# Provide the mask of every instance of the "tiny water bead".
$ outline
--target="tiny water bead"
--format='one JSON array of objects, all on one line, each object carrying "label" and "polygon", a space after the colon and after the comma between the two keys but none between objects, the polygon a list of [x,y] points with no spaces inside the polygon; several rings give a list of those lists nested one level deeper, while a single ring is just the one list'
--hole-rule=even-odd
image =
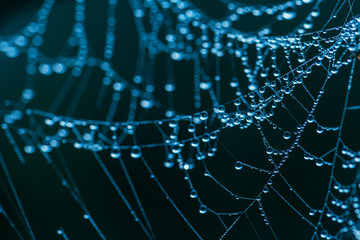
[{"label": "tiny water bead", "polygon": [[210,135],[210,139],[214,140],[217,139],[217,133],[215,132],[211,132]]},{"label": "tiny water bead", "polygon": [[324,161],[321,159],[319,158],[315,160],[316,166],[320,167],[324,165]]},{"label": "tiny water bead", "polygon": [[202,119],[203,121],[208,119],[208,113],[206,111],[202,111],[204,112],[201,112],[200,117],[201,121]]},{"label": "tiny water bead", "polygon": [[32,89],[24,89],[22,92],[22,97],[26,100],[30,100],[34,98],[35,94],[34,90]]},{"label": "tiny water bead", "polygon": [[114,146],[110,153],[110,154],[112,158],[119,158],[121,156],[121,152],[119,147],[118,146]]},{"label": "tiny water bead", "polygon": [[202,141],[206,143],[210,141],[210,135],[207,133],[205,133],[202,137]]},{"label": "tiny water bead", "polygon": [[180,153],[182,149],[180,144],[179,143],[175,143],[177,144],[174,144],[172,148],[172,152],[175,154],[179,154]]},{"label": "tiny water bead", "polygon": [[172,168],[173,167],[175,163],[174,164],[174,159],[172,158],[167,158],[164,162],[164,166],[167,168]]},{"label": "tiny water bead", "polygon": [[283,134],[283,138],[286,139],[290,139],[291,137],[291,133],[287,131],[286,130]]},{"label": "tiny water bead", "polygon": [[197,198],[198,194],[197,196],[197,191],[194,189],[192,189],[190,193],[190,198]]},{"label": "tiny water bead", "polygon": [[307,118],[307,122],[309,123],[313,123],[315,120],[315,119],[314,115],[310,114],[309,114]]},{"label": "tiny water bead", "polygon": [[198,138],[195,138],[191,140],[191,146],[194,147],[198,147],[200,144],[200,142]]},{"label": "tiny water bead", "polygon": [[48,153],[52,151],[52,147],[46,144],[43,144],[40,146],[40,150],[45,153]]},{"label": "tiny water bead", "polygon": [[200,214],[204,214],[207,213],[208,210],[206,206],[205,205],[201,205],[199,208],[199,212]]},{"label": "tiny water bead", "polygon": [[24,151],[29,154],[33,154],[34,153],[36,149],[35,146],[31,145],[27,145],[24,147]]},{"label": "tiny water bead", "polygon": [[287,20],[291,20],[295,18],[296,16],[296,10],[294,6],[292,5],[291,5],[286,8],[285,9],[282,13],[281,15],[283,19]]},{"label": "tiny water bead", "polygon": [[195,132],[196,128],[194,124],[192,123],[188,125],[188,131],[191,133]]},{"label": "tiny water bead", "polygon": [[183,165],[183,169],[187,170],[191,170],[195,168],[195,162],[193,158],[188,158],[184,163]]},{"label": "tiny water bead", "polygon": [[176,85],[172,83],[169,83],[164,86],[165,91],[170,92],[174,92],[176,88]]},{"label": "tiny water bead", "polygon": [[141,148],[138,146],[134,146],[131,148],[131,152],[130,154],[132,158],[137,159],[141,157],[142,155]]},{"label": "tiny water bead", "polygon": [[310,209],[309,211],[309,215],[312,216],[313,216],[317,213],[316,212],[314,209]]},{"label": "tiny water bead", "polygon": [[267,147],[266,149],[266,153],[269,155],[273,154],[274,150],[272,147]]},{"label": "tiny water bead", "polygon": [[316,132],[320,134],[324,132],[324,128],[322,126],[318,126],[316,130]]},{"label": "tiny water bead", "polygon": [[326,230],[322,230],[320,233],[320,237],[324,239],[328,237],[328,232]]},{"label": "tiny water bead", "polygon": [[151,99],[143,99],[140,104],[143,108],[148,109],[152,108],[154,105],[154,101]]},{"label": "tiny water bead", "polygon": [[237,170],[241,170],[243,167],[243,163],[240,161],[236,161],[235,165],[235,169]]}]

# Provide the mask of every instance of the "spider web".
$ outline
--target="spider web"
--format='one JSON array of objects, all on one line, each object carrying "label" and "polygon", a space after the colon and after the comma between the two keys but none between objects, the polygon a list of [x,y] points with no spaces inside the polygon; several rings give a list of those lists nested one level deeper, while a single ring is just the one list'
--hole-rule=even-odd
[{"label": "spider web", "polygon": [[359,139],[360,100],[357,93],[359,88],[360,32],[359,2],[347,0],[297,0],[264,5],[260,2],[251,4],[228,0],[208,2],[180,0],[139,0],[98,2],[81,0],[67,1],[44,0],[30,20],[14,33],[2,33],[0,39],[3,78],[2,87],[0,177],[0,235],[4,239],[273,239],[360,239],[359,164],[360,160]]}]

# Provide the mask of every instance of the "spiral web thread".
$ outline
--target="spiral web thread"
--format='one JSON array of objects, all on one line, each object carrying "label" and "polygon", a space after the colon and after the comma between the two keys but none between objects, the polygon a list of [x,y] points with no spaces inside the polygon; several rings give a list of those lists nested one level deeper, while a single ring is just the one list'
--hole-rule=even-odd
[{"label": "spiral web thread", "polygon": [[[359,49],[360,17],[355,15],[353,5],[355,1],[337,1],[330,17],[321,30],[311,32],[325,0],[297,0],[271,5],[248,5],[226,0],[218,1],[227,8],[222,20],[210,17],[191,2],[184,0],[129,0],[139,39],[135,74],[132,80],[124,79],[112,64],[116,49],[116,29],[123,26],[117,22],[118,0],[108,0],[105,41],[103,56],[95,58],[86,33],[86,0],[76,0],[74,20],[71,33],[61,53],[56,57],[48,57],[40,50],[45,40],[43,36],[51,25],[48,21],[56,4],[55,0],[45,0],[32,22],[15,34],[1,37],[0,51],[9,58],[26,57],[26,81],[19,100],[5,100],[2,122],[2,133],[7,139],[21,164],[27,165],[28,154],[38,154],[50,165],[62,184],[83,212],[83,217],[101,239],[111,239],[111,233],[103,231],[96,218],[91,213],[63,156],[62,148],[67,145],[90,152],[125,206],[133,217],[134,222],[143,232],[142,238],[156,239],[158,229],[152,227],[151,219],[132,180],[136,174],[127,170],[128,161],[141,161],[152,180],[175,211],[191,230],[194,238],[204,239],[203,233],[185,214],[180,202],[170,195],[151,166],[154,160],[146,150],[165,152],[164,169],[178,167],[183,174],[192,199],[197,202],[199,214],[216,216],[222,229],[215,238],[224,239],[245,220],[250,224],[253,235],[260,239],[283,239],[278,236],[279,227],[272,224],[272,212],[266,202],[269,194],[293,213],[311,230],[310,239],[360,239],[360,203],[359,199],[360,177],[359,167],[360,155],[358,141],[346,142],[343,137],[347,114],[360,111],[360,106],[353,85],[359,77]],[[15,214],[8,214],[7,208],[0,206],[0,212],[19,239],[36,239],[37,235],[12,177],[16,172],[10,172],[7,166],[10,160],[0,156],[2,190],[6,193]],[[283,172],[290,160],[326,171],[325,190],[320,204],[310,204]],[[245,131],[254,128],[261,137],[262,161],[244,161],[225,143],[226,133],[234,129]],[[220,161],[233,167],[227,169],[240,174],[247,169],[252,175],[261,176],[261,186],[253,189],[251,195],[234,192],[207,164],[211,161]],[[101,86],[97,91],[94,107],[107,110],[98,120],[74,117],[91,78],[93,69],[102,71]],[[192,78],[187,87],[191,91],[182,95],[191,98],[193,114],[180,114],[175,105],[178,88],[176,63],[190,62]],[[34,103],[38,91],[36,77],[50,78],[54,75],[66,75],[63,84],[47,109],[38,109]],[[214,206],[201,197],[203,190],[195,184],[193,178],[204,178],[214,183],[217,189],[239,203],[240,208],[223,212],[224,206]],[[328,126],[318,113],[318,107],[326,104],[328,84],[339,84],[338,89],[342,94],[339,114],[333,114],[334,122]],[[255,31],[243,32],[232,27],[245,15],[255,18],[270,17],[264,26]],[[119,161],[132,194],[130,198],[122,189],[122,185],[107,166],[110,157]],[[272,27],[279,23],[293,21],[305,6],[307,13],[285,36],[271,36]],[[334,137],[320,152],[302,140],[307,132]],[[160,55],[166,56],[166,80],[160,84],[156,82],[154,66]],[[329,28],[333,17],[347,9],[343,25]],[[71,234],[60,226],[56,233],[65,239],[71,239]],[[125,121],[117,121],[117,111],[127,111]],[[161,111],[164,118],[152,120],[152,111]],[[149,129],[161,137],[147,138],[143,137]],[[254,213],[264,221],[260,225],[252,220]],[[167,100],[160,99],[157,90],[159,85]],[[67,105],[65,113],[57,114],[62,105]],[[72,98],[68,106],[64,98],[72,93]],[[224,72],[221,68],[227,64],[229,68]],[[122,102],[127,108],[119,110]],[[273,143],[275,134],[280,139]],[[108,102],[105,96],[112,96]]]}]

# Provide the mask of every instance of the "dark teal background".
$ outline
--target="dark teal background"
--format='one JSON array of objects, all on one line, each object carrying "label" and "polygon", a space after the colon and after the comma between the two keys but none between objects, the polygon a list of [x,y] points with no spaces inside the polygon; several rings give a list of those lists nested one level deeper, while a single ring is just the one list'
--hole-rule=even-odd
[{"label": "dark teal background", "polygon": [[[39,152],[26,156],[27,165],[21,165],[2,131],[0,135],[0,150],[3,155],[37,239],[61,239],[56,233],[57,228],[63,227],[70,239],[99,239],[88,221],[82,218],[83,213],[68,191],[62,187],[58,177]],[[90,152],[75,149],[70,145],[64,145],[57,151],[61,151],[84,199],[97,224],[108,239],[146,239],[145,235],[136,223],[98,165]],[[158,239],[196,239],[196,236],[175,211],[155,184],[141,162],[130,158],[128,152],[123,152],[124,160]],[[216,216],[209,213],[202,215],[198,213],[199,204],[189,197],[190,190],[184,178],[183,172],[176,168],[168,169],[163,166],[164,150],[158,149],[143,150],[144,156],[159,180],[185,216],[204,239],[218,239],[224,230]],[[285,165],[282,173],[302,198],[315,208],[322,208],[329,177],[329,167],[317,168],[313,162],[303,160],[303,153],[296,149]],[[113,65],[122,77],[130,81],[135,73],[138,39],[129,3],[124,0],[119,0],[117,11],[117,35]],[[216,179],[233,191],[246,196],[256,195],[266,180],[266,175],[244,168],[240,173],[234,170],[234,159],[220,147],[216,156],[205,161]],[[262,202],[269,221],[279,239],[310,239],[314,230],[271,190]],[[270,169],[260,134],[254,126],[247,130],[225,129],[219,140],[240,160],[249,164]],[[49,19],[48,30],[44,36],[44,44],[40,49],[49,57],[55,57],[60,53],[73,25],[74,1],[61,0],[57,2]],[[349,75],[349,67],[344,67],[329,83],[318,110],[314,113],[317,120],[325,125],[334,126],[340,122]],[[245,201],[235,200],[203,175],[203,166],[198,162],[190,175],[202,200],[210,207],[220,212],[241,211],[246,205]],[[18,99],[25,83],[25,54],[12,60],[0,53],[0,102]],[[27,23],[41,4],[37,1],[0,1],[0,35],[14,33]],[[107,6],[106,1],[88,0],[86,27],[92,55],[101,57],[103,52]],[[188,114],[195,112],[192,106],[192,62],[182,61],[174,64],[175,80],[177,84],[174,103],[177,113]],[[47,77],[37,74],[35,78],[36,97],[29,107],[44,110],[49,108],[66,77],[51,75]],[[82,99],[73,117],[104,120],[107,108],[94,109],[94,100],[102,78],[102,73],[95,69]],[[336,134],[315,135],[315,126],[309,126],[301,141],[302,145],[315,154],[321,154],[336,142]],[[353,111],[346,115],[343,140],[352,148],[358,151],[360,147],[359,111]],[[136,205],[119,163],[105,152],[100,154],[104,162],[129,200]],[[258,239],[247,219],[243,216],[224,239]],[[279,178],[275,178],[274,185],[293,205],[302,214],[315,223],[317,218],[308,216],[306,209]],[[265,226],[256,205],[249,210],[248,215],[261,239],[273,239],[270,229]],[[213,17],[221,17],[225,10],[223,5],[214,0],[193,2]],[[165,81],[166,55],[157,56],[155,71],[155,86],[161,89]],[[25,236],[25,232],[5,191],[0,188],[0,202]],[[360,105],[359,90],[360,61],[357,61],[349,105]],[[332,12],[335,0],[321,4],[322,14],[315,24],[315,30],[319,30]],[[8,240],[17,239],[4,217],[0,215],[0,239]],[[155,129],[149,129],[136,136],[140,142],[158,142],[162,140]],[[307,80],[309,89],[315,92],[323,81],[324,73],[314,71]],[[235,27],[245,31],[256,29],[264,23],[247,17]],[[116,118],[117,121],[125,121],[127,116],[128,93],[124,93]],[[277,132],[265,127],[266,135],[280,148],[286,145]],[[337,20],[330,23],[329,28],[344,23],[349,7],[345,6],[338,16]],[[275,25],[275,34],[287,33],[297,20],[290,24],[282,23]],[[145,119],[163,118],[163,107],[145,114]],[[55,114],[65,114],[71,103],[71,97],[66,98]],[[347,183],[353,178],[355,171],[335,171]],[[229,78],[229,58],[225,58],[223,66],[224,87]],[[279,125],[293,127],[280,112],[276,120]],[[224,102],[235,98],[225,87],[222,93]],[[161,102],[166,103],[167,97],[162,90],[154,93]],[[0,169],[0,181],[7,185],[4,174]],[[300,101],[311,107],[309,99],[300,97]],[[359,1],[355,1],[354,12],[360,12]],[[237,217],[223,218],[228,225]],[[61,160],[54,155],[54,161],[62,167]],[[298,22],[302,21],[304,14],[300,13]],[[7,111],[2,107],[1,115]],[[203,109],[212,107],[208,104]],[[294,102],[288,105],[295,107]]]}]

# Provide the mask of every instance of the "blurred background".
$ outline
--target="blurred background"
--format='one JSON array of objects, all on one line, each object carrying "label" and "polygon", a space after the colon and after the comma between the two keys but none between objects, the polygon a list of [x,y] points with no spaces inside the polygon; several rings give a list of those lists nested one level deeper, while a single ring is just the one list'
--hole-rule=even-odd
[{"label": "blurred background", "polygon": [[[3,132],[0,135],[1,151],[35,235],[37,239],[63,239],[55,232],[61,226],[70,239],[99,239],[89,222],[82,217],[84,213],[61,183],[58,177],[39,151],[26,156],[26,164],[21,164]],[[51,154],[55,162],[59,164],[61,171],[65,170],[61,161],[65,161],[93,218],[108,239],[147,239],[130,214],[90,152],[85,150],[78,150],[69,144],[65,144]],[[208,168],[216,179],[232,191],[245,196],[256,196],[266,182],[268,175],[246,168],[239,171],[234,170],[235,160],[231,154],[242,162],[271,170],[260,132],[253,126],[245,130],[230,128],[222,131],[219,140],[226,149],[221,146],[215,156],[205,160]],[[198,239],[170,204],[153,180],[141,162],[130,158],[128,152],[123,152],[124,160],[154,231],[157,239]],[[209,213],[199,214],[199,203],[189,197],[190,189],[184,178],[184,172],[177,167],[164,168],[165,152],[159,148],[143,149],[143,155],[159,180],[184,215],[204,239],[219,239],[225,230],[216,215]],[[315,209],[322,209],[330,174],[330,166],[317,167],[313,162],[304,160],[302,151],[294,150],[282,169],[282,174],[304,200]],[[137,69],[139,41],[130,5],[127,0],[119,0],[116,15],[118,21],[113,62],[114,69],[127,81],[132,81]],[[79,77],[54,113],[67,116],[78,89],[85,89],[78,104],[70,115],[75,118],[104,120],[111,101],[111,91],[107,92],[102,107],[96,106],[95,101],[104,73],[98,69],[87,67],[84,72],[87,78],[85,86],[80,84],[83,76]],[[313,228],[271,190],[262,200],[267,217],[278,239],[311,239]],[[46,57],[53,58],[62,54],[74,22],[74,1],[58,0],[49,17],[43,45],[39,48]],[[0,112],[2,117],[10,107],[16,107],[16,103],[29,80],[25,71],[27,62],[25,53],[13,59],[0,53]],[[198,193],[205,205],[220,212],[241,212],[249,201],[236,200],[217,185],[204,176],[204,169],[201,162],[195,162],[195,168],[188,172]],[[338,126],[342,114],[350,69],[344,66],[329,82],[315,115],[317,121],[327,126]],[[32,20],[43,1],[17,0],[0,0],[0,36],[13,35]],[[89,43],[89,55],[101,58],[103,54],[106,28],[107,1],[87,0],[86,5],[86,31]],[[174,63],[174,79],[176,86],[174,97],[174,108],[177,114],[192,114],[195,110],[193,106],[193,62],[184,60]],[[53,104],[56,96],[66,80],[68,74],[47,76],[37,73],[31,81],[36,91],[34,100],[26,107],[47,111],[54,108]],[[151,120],[164,118],[168,99],[167,93],[162,89],[166,80],[167,54],[156,55],[154,71],[155,97],[161,103],[151,109],[139,109],[136,120]],[[246,212],[253,225],[243,216],[223,239],[274,239],[270,229],[265,225],[257,205]],[[337,139],[337,132],[316,133],[315,126],[308,126],[301,140],[301,145],[314,154],[320,155],[335,146]],[[360,151],[360,111],[348,111],[344,122],[343,139],[350,148]],[[108,152],[101,152],[101,157],[123,192],[133,204],[135,200],[119,162],[110,158]],[[0,169],[0,203],[25,237],[29,239],[5,189],[9,189],[4,170]],[[309,216],[306,208],[280,178],[275,178],[273,185],[304,216],[315,224],[319,215]],[[193,3],[214,18],[221,18],[226,11],[225,5],[215,0],[194,0]],[[309,7],[303,6],[293,21],[275,23],[272,35],[281,35],[292,31],[293,26],[303,21]],[[221,61],[223,89],[221,93],[223,103],[236,98],[227,86],[231,77],[229,56]],[[321,30],[333,12],[337,2],[329,0],[321,4],[321,15],[314,23],[314,31]],[[234,27],[243,31],[254,31],[269,20],[265,18],[257,19],[245,15]],[[324,70],[314,69],[305,82],[311,92],[318,92],[326,74]],[[130,92],[123,92],[114,121],[127,121]],[[154,129],[143,129],[135,136],[139,142],[162,142],[161,135]],[[349,105],[359,105],[359,61],[357,61]],[[4,217],[0,215],[0,239],[12,240],[18,238]],[[280,149],[288,145],[276,130],[265,126],[264,131],[269,140]],[[335,18],[327,27],[340,26],[346,21],[350,6],[346,2]],[[279,110],[273,120],[279,125],[294,129],[295,125]],[[346,172],[339,171],[335,173],[346,182],[350,182],[357,173],[356,169]],[[311,107],[311,102],[300,90],[297,95],[300,102]],[[211,109],[211,102],[204,96],[202,110]],[[237,216],[226,216],[222,220],[229,226]],[[359,1],[353,1],[354,16],[360,11]],[[288,108],[296,108],[297,104],[290,101],[286,102]],[[254,4],[264,1],[242,1],[240,2]],[[208,67],[212,72],[213,67],[210,63]],[[305,117],[299,114],[299,120]]]}]

